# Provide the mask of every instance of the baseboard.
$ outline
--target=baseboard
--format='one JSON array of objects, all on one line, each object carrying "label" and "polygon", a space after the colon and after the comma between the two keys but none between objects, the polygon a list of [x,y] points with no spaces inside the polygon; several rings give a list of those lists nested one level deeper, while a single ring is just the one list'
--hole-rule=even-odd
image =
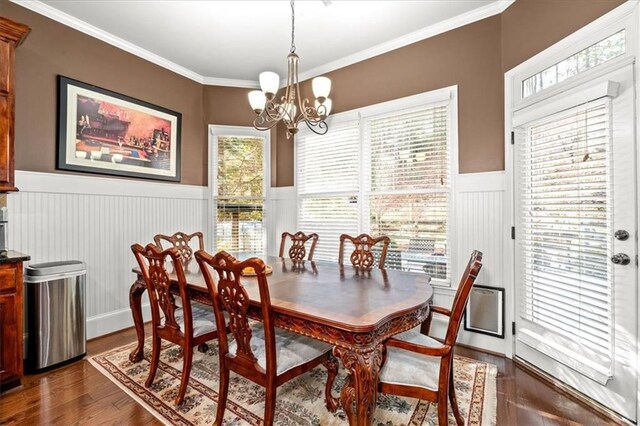
[{"label": "baseboard", "polygon": [[616,424],[621,425],[634,425],[631,422],[597,402],[575,389],[553,377],[529,363],[514,356],[513,361],[517,367],[536,377],[538,379],[550,385],[556,390],[580,404],[596,412],[610,420]]},{"label": "baseboard", "polygon": [[[88,340],[118,331],[133,326],[133,321],[131,309],[129,308],[119,310],[87,318],[86,325],[86,332]],[[143,318],[150,318],[150,308],[148,304],[144,304],[142,307]]]}]

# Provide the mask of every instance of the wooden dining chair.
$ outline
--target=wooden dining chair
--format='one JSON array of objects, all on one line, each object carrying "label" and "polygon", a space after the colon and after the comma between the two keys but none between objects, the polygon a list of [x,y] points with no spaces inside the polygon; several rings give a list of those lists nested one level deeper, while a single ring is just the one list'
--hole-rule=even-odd
[{"label": "wooden dining chair", "polygon": [[368,269],[372,268],[375,262],[375,257],[372,249],[377,243],[382,243],[382,248],[379,255],[378,266],[380,269],[384,269],[387,252],[390,242],[390,238],[386,236],[382,236],[374,238],[364,233],[356,237],[345,234],[340,235],[339,256],[338,264],[343,265],[344,255],[344,246],[345,240],[351,241],[355,247],[350,256],[350,260],[353,266],[360,269]]},{"label": "wooden dining chair", "polygon": [[[150,371],[145,386],[150,387],[153,382],[158,368],[161,345],[161,338],[181,346],[183,353],[183,365],[180,386],[175,402],[178,406],[183,402],[186,391],[191,370],[193,347],[215,339],[218,335],[213,311],[199,311],[194,315],[187,293],[185,276],[180,257],[179,251],[174,247],[163,250],[153,244],[149,244],[145,247],[135,243],[131,248],[142,272],[149,296],[152,318],[152,355]],[[178,286],[180,306],[176,304],[175,296],[170,292],[171,280],[165,265],[167,258],[171,259]]]},{"label": "wooden dining chair", "polygon": [[305,260],[306,250],[305,246],[307,241],[311,240],[311,244],[307,260],[311,261],[313,258],[314,251],[319,238],[318,234],[314,233],[307,235],[300,231],[299,231],[294,234],[287,232],[282,232],[281,241],[278,257],[282,258],[284,254],[285,245],[288,237],[290,239],[292,244],[288,252],[289,258],[294,261],[300,262]]},{"label": "wooden dining chair", "polygon": [[[200,267],[212,299],[218,327],[224,328],[228,327],[234,338],[231,343],[223,332],[218,335],[219,344],[220,374],[219,394],[215,425],[222,425],[228,393],[230,370],[266,388],[264,422],[267,426],[273,424],[275,414],[276,388],[282,384],[322,364],[327,368],[330,377],[334,378],[337,373],[337,364],[331,354],[331,345],[299,334],[275,328],[264,262],[256,257],[240,262],[224,251],[213,256],[203,251],[198,251],[195,255]],[[242,282],[241,272],[250,266],[255,271],[258,289],[263,323],[249,322],[248,311],[251,303],[249,294]],[[324,392],[328,406],[332,400],[329,387]],[[215,269],[217,276],[217,285],[214,280],[211,268]],[[224,311],[228,314],[229,322],[225,320]]]},{"label": "wooden dining chair", "polygon": [[[432,311],[449,317],[449,323],[443,343],[415,330],[410,330],[393,337],[386,342],[386,349],[380,374],[379,392],[436,402],[438,406],[438,421],[441,426],[448,424],[447,404],[449,399],[454,416],[458,425],[464,424],[458,408],[455,392],[453,374],[453,349],[457,338],[462,316],[468,301],[471,289],[482,266],[482,253],[474,250],[460,281],[451,309],[432,307]],[[427,331],[431,321],[431,313],[426,326]]]},{"label": "wooden dining chair", "polygon": [[[204,250],[204,240],[202,232],[196,232],[191,234],[187,234],[182,232],[177,232],[170,236],[161,234],[154,235],[154,241],[157,246],[162,249],[163,247],[162,241],[165,241],[178,250],[181,262],[185,266],[193,259],[193,255],[196,250]],[[194,249],[190,240],[197,239],[198,246],[194,251]]]}]

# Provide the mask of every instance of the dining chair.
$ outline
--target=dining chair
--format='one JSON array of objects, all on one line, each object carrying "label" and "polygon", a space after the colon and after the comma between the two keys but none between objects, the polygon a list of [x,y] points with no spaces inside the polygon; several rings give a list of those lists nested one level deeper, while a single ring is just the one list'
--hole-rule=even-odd
[{"label": "dining chair", "polygon": [[[386,343],[386,349],[380,374],[379,391],[383,393],[415,398],[435,402],[438,406],[438,421],[441,426],[448,424],[447,404],[449,399],[454,416],[458,425],[464,424],[458,408],[455,392],[453,374],[453,349],[457,338],[462,316],[468,301],[471,289],[482,266],[482,253],[476,250],[472,254],[458,286],[451,310],[440,307],[432,307],[430,311],[450,317],[444,341],[442,343],[414,329],[392,337]],[[422,330],[427,332],[431,321],[431,312]]]},{"label": "dining chair", "polygon": [[[180,260],[184,269],[188,274],[191,261],[195,251],[191,244],[191,240],[197,239],[198,245],[197,250],[204,250],[204,240],[202,232],[196,232],[191,234],[187,234],[179,231],[170,236],[162,234],[158,234],[154,236],[154,243],[162,250],[163,248],[162,241],[168,242],[170,246],[176,248],[180,256]],[[195,317],[200,317],[208,315],[211,311],[210,307],[196,301],[192,301],[191,305],[191,309]],[[205,353],[208,349],[207,343],[203,343],[197,347],[200,352]],[[178,301],[179,306],[182,301]]]},{"label": "dining chair", "polygon": [[[184,271],[178,249],[172,248],[162,250],[152,243],[143,248],[140,244],[133,244],[131,248],[142,272],[149,296],[152,319],[152,357],[149,375],[145,383],[147,388],[152,385],[158,368],[161,345],[161,338],[180,346],[183,352],[183,366],[179,390],[175,401],[178,406],[183,402],[187,387],[192,363],[193,347],[214,339],[218,336],[213,310],[193,312],[188,296]],[[167,257],[173,262],[173,268],[178,285],[180,306],[176,304],[175,296],[170,292],[171,279],[166,267]]]},{"label": "dining chair", "polygon": [[165,241],[178,250],[182,264],[185,266],[192,260],[195,250],[191,245],[191,240],[197,238],[198,244],[197,250],[204,250],[204,240],[202,232],[196,232],[191,234],[187,234],[182,232],[177,232],[170,236],[161,234],[154,235],[154,241],[156,245],[162,249],[163,248],[162,241]]},{"label": "dining chair", "polygon": [[[228,327],[234,339],[230,342],[225,333],[218,333],[220,374],[219,393],[215,424],[222,425],[228,393],[230,370],[266,388],[264,422],[267,426],[273,424],[275,414],[276,390],[278,386],[322,364],[326,367],[330,378],[335,378],[337,371],[337,364],[331,354],[331,345],[299,334],[275,328],[264,262],[256,257],[240,262],[229,254],[223,251],[213,256],[201,250],[194,254],[202,272],[212,300],[217,323],[220,329]],[[247,289],[243,283],[242,272],[246,268],[252,268],[256,276],[246,280],[251,285],[257,283],[262,323],[249,320],[248,313],[251,302]],[[325,388],[326,403],[328,408],[332,401],[330,388]],[[213,279],[212,268],[217,273],[217,284]],[[228,324],[223,313],[227,313],[229,319]]]},{"label": "dining chair", "polygon": [[287,232],[282,232],[281,241],[278,257],[282,258],[284,254],[284,251],[287,238],[291,239],[292,244],[288,252],[289,257],[291,260],[300,262],[305,260],[306,250],[305,246],[307,241],[311,240],[311,244],[307,260],[311,261],[313,258],[314,251],[319,238],[318,234],[314,233],[307,235],[300,231],[299,231],[294,234]]},{"label": "dining chair", "polygon": [[350,256],[350,260],[353,266],[360,269],[368,269],[372,268],[375,262],[375,257],[372,249],[377,243],[382,243],[382,248],[379,255],[378,266],[380,269],[384,269],[387,252],[390,242],[390,238],[386,236],[382,236],[375,238],[365,233],[355,237],[345,234],[340,235],[339,256],[338,264],[343,265],[344,255],[344,246],[345,240],[351,241],[355,247]]}]

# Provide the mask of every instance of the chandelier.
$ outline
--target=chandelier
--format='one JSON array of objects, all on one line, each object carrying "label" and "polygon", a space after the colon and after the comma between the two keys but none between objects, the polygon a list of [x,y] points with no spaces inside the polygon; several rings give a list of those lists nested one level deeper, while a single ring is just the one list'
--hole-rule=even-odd
[{"label": "chandelier", "polygon": [[315,133],[321,135],[327,133],[328,127],[325,121],[330,112],[332,103],[328,97],[331,89],[331,80],[326,77],[317,77],[312,80],[312,88],[315,99],[313,107],[307,98],[302,99],[299,87],[298,74],[298,64],[299,58],[295,51],[295,16],[294,1],[291,0],[291,45],[290,52],[287,58],[288,69],[287,84],[284,94],[278,103],[275,96],[279,88],[280,79],[277,73],[268,71],[260,73],[259,78],[261,90],[250,91],[248,96],[251,107],[257,115],[253,122],[253,126],[259,130],[269,130],[281,121],[287,126],[287,139],[298,132],[298,123],[303,122]]}]

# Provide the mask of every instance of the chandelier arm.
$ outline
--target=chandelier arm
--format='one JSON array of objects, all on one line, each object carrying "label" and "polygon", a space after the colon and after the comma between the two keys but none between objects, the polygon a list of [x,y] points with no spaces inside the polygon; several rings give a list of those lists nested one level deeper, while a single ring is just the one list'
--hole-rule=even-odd
[{"label": "chandelier arm", "polygon": [[325,135],[328,131],[328,126],[324,120],[322,120],[315,123],[315,124],[309,121],[305,121],[306,124],[309,129],[316,134],[321,135]]},{"label": "chandelier arm", "polygon": [[253,125],[255,129],[263,131],[272,129],[281,120],[275,120],[265,119],[264,115],[259,115],[254,119],[253,124]]}]

